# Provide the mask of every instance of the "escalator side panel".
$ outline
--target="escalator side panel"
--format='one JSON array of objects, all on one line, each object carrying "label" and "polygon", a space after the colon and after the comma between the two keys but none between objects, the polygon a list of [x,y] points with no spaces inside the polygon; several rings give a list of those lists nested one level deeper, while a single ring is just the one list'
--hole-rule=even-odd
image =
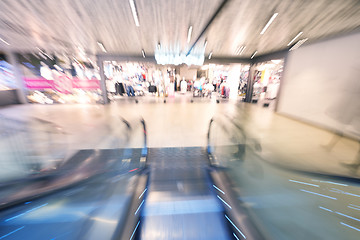
[{"label": "escalator side panel", "polygon": [[210,172],[210,175],[214,184],[214,190],[220,200],[220,197],[223,204],[224,204],[225,212],[225,219],[232,230],[240,239],[244,239],[246,237],[247,240],[257,240],[266,239],[258,228],[249,217],[249,214],[244,206],[243,208],[240,203],[232,189],[230,180],[226,174],[226,172],[222,170],[214,170]]}]

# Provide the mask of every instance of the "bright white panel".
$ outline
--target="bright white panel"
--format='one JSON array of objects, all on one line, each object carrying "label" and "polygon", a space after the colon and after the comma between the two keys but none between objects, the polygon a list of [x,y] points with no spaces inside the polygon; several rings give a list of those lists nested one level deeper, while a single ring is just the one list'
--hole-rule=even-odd
[{"label": "bright white panel", "polygon": [[360,138],[360,33],[348,36],[301,47],[294,51],[290,52],[286,66],[282,83],[281,96],[278,109],[279,113],[283,113],[319,125],[337,130],[351,135]]}]

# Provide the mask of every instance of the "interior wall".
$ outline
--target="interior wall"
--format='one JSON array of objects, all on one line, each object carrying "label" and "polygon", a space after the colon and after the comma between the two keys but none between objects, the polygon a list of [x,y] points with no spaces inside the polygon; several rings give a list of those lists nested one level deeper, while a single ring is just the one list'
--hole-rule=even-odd
[{"label": "interior wall", "polygon": [[309,122],[347,134],[359,139],[360,137],[360,33],[351,35],[301,47],[289,53],[287,60],[282,82],[281,97],[279,100],[278,112]]}]

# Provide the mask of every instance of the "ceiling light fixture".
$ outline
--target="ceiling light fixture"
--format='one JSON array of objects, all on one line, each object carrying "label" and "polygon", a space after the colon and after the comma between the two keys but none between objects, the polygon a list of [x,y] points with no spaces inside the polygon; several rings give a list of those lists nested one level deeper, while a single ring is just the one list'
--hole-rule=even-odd
[{"label": "ceiling light fixture", "polygon": [[76,63],[80,64],[80,63],[74,56],[73,59]]},{"label": "ceiling light fixture", "polygon": [[97,43],[103,52],[107,52],[107,51],[104,46],[101,42],[97,42]]},{"label": "ceiling light fixture", "polygon": [[251,57],[252,60],[257,53],[257,51],[255,51]]},{"label": "ceiling light fixture", "polygon": [[89,58],[86,59],[90,62],[90,63],[94,65],[93,61]]},{"label": "ceiling light fixture", "polygon": [[35,47],[42,53],[44,53],[44,51],[38,47]]},{"label": "ceiling light fixture", "polygon": [[144,50],[142,48],[142,54],[143,58],[147,58],[146,57]]},{"label": "ceiling light fixture", "polygon": [[132,12],[135,23],[138,28],[140,26],[138,17],[135,4],[134,0],[129,0],[130,5]]},{"label": "ceiling light fixture", "polygon": [[46,57],[52,60],[54,60],[54,58],[49,55],[44,51],[41,49],[37,47],[38,51],[39,49],[39,53],[43,58],[47,58]]},{"label": "ceiling light fixture", "polygon": [[275,63],[273,64],[278,64],[283,60],[276,59],[278,60],[271,60],[271,62]]},{"label": "ceiling light fixture", "polygon": [[244,51],[246,47],[245,45],[240,52],[239,56],[240,54],[241,56]]},{"label": "ceiling light fixture", "polygon": [[209,59],[211,59],[213,52],[210,52],[208,58]]},{"label": "ceiling light fixture", "polygon": [[278,14],[279,13],[275,13],[268,22],[263,29],[260,34],[262,34],[260,35],[264,34],[267,29],[277,16]]},{"label": "ceiling light fixture", "polygon": [[309,39],[307,38],[300,40],[291,48],[288,50],[290,51],[294,50],[298,48],[305,42]]},{"label": "ceiling light fixture", "polygon": [[289,46],[304,32],[300,32],[286,45]]},{"label": "ceiling light fixture", "polygon": [[84,53],[85,52],[83,48],[79,46],[78,47],[79,51],[82,53]]},{"label": "ceiling light fixture", "polygon": [[0,41],[1,41],[7,45],[10,45],[8,42],[1,38],[0,37]]},{"label": "ceiling light fixture", "polygon": [[190,26],[188,32],[187,42],[190,43],[192,31],[192,28],[194,27]]},{"label": "ceiling light fixture", "polygon": [[246,47],[247,46],[240,46],[242,47],[238,47],[235,52],[236,55],[241,55]]},{"label": "ceiling light fixture", "polygon": [[173,53],[169,53],[163,52],[164,53],[156,52],[155,53],[155,59],[157,63],[157,64],[166,65],[170,65],[168,64],[175,65],[179,65],[184,63],[187,65],[199,65],[199,66],[203,65],[204,61],[204,54],[195,55],[193,54],[186,56],[186,54],[184,53],[177,54]]},{"label": "ceiling light fixture", "polygon": [[56,64],[53,66],[59,71],[63,71],[63,69]]},{"label": "ceiling light fixture", "polygon": [[40,50],[38,53],[43,59],[47,59],[47,58]]},{"label": "ceiling light fixture", "polygon": [[53,61],[55,59],[53,57],[44,52],[45,56],[46,56]]}]

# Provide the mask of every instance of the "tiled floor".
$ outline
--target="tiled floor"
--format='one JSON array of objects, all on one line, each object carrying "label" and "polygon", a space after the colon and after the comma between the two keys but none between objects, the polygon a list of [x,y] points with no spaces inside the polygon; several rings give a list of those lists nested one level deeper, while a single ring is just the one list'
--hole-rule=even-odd
[{"label": "tiled floor", "polygon": [[[245,128],[248,138],[254,139],[260,143],[262,148],[261,155],[265,160],[300,169],[349,176],[360,177],[360,170],[344,166],[342,163],[354,162],[358,155],[359,143],[351,139],[341,138],[332,148],[326,147],[334,137],[333,133],[285,117],[274,113],[270,108],[264,108],[260,105],[222,100],[217,105],[216,98],[193,98],[189,95],[180,95],[173,98],[167,98],[165,104],[163,98],[149,96],[137,98],[138,104],[134,99],[125,97],[117,100],[108,105],[23,105],[0,108],[0,114],[10,119],[16,119],[26,122],[33,118],[38,118],[54,123],[64,134],[52,140],[53,146],[66,143],[63,149],[64,155],[68,156],[78,149],[97,148],[109,148],[126,145],[128,134],[126,126],[122,121],[122,117],[133,124],[131,138],[127,146],[140,147],[143,143],[141,126],[139,120],[143,117],[147,126],[148,147],[176,147],[207,146],[207,133],[210,119],[215,116],[228,115]],[[8,159],[1,158],[1,166],[6,167],[9,163]],[[13,166],[12,170],[6,169],[7,174],[12,171],[19,175],[23,174],[22,171],[15,171]]]}]

